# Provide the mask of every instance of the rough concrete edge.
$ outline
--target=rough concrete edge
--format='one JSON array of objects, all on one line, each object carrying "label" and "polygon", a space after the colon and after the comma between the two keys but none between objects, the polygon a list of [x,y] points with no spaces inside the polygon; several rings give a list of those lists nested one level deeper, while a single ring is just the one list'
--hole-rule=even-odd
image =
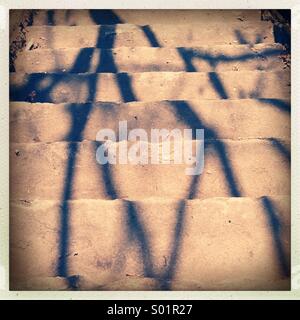
[{"label": "rough concrete edge", "polygon": [[10,72],[15,72],[14,62],[19,52],[23,50],[26,45],[26,39],[27,27],[32,25],[34,16],[36,14],[36,10],[10,10],[9,15],[10,24],[9,25],[9,68]]},{"label": "rough concrete edge", "polygon": [[289,66],[290,69],[290,63],[291,57],[290,59],[291,45],[291,10],[262,10],[262,20],[267,21],[271,21],[273,25],[273,30],[274,34],[275,42],[280,43],[284,46],[289,54],[289,60],[288,58]]}]

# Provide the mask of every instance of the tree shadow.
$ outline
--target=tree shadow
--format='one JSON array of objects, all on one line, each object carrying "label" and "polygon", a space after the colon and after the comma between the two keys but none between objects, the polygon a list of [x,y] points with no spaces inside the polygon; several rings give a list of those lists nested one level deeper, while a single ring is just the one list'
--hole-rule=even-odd
[{"label": "tree shadow", "polygon": [[[68,204],[68,200],[73,196],[71,190],[74,177],[74,170],[78,148],[78,144],[75,143],[70,145],[63,196],[62,201],[61,221],[60,244],[60,252],[57,270],[58,276],[68,277],[68,267],[69,219],[70,212]],[[148,277],[154,277],[153,266],[151,256],[151,252],[146,234],[138,215],[138,211],[135,206],[131,201],[126,201],[126,210],[128,234],[135,239],[139,246],[144,268],[144,275]],[[122,98],[124,102],[137,101],[133,91],[130,76],[126,73],[119,73],[111,50],[102,51],[97,69],[98,73],[110,71],[115,73],[117,82]],[[69,109],[72,116],[72,123],[70,133],[67,138],[67,140],[81,141],[82,135],[87,122],[88,116],[92,109],[92,104],[88,104],[89,107],[79,110],[72,104]],[[100,166],[102,177],[104,184],[106,195],[109,199],[118,199],[119,197],[113,178],[109,163]],[[97,47],[114,48],[116,29],[115,25],[106,25],[100,28],[99,36],[97,42]],[[78,69],[84,73],[89,69],[94,48],[82,49],[75,62],[71,72]],[[97,24],[107,23],[106,17],[110,21],[116,23],[121,22],[115,14],[111,11],[104,13],[105,19],[102,21],[103,15],[97,11],[97,16],[93,11],[91,15]],[[96,79],[88,85],[91,90],[89,101],[95,101],[95,87]],[[76,287],[73,283],[69,286]],[[154,41],[152,36],[151,41]]]},{"label": "tree shadow", "polygon": [[270,138],[269,141],[270,141],[273,148],[280,154],[284,157],[286,161],[291,162],[291,156],[290,152],[286,146],[278,139],[274,138]]},{"label": "tree shadow", "polygon": [[[240,197],[241,193],[237,178],[233,171],[232,166],[229,159],[227,155],[228,154],[226,146],[218,136],[215,130],[206,125],[192,109],[188,102],[184,101],[169,101],[172,107],[179,120],[184,122],[189,128],[193,129],[193,138],[195,138],[195,130],[200,128],[204,129],[205,135],[205,148],[213,147],[221,162],[223,170],[228,186],[229,193],[234,197]],[[187,197],[191,199],[191,196]]]},{"label": "tree shadow", "polygon": [[[277,48],[269,48],[265,49],[261,52],[254,52],[249,53],[234,55],[230,55],[218,54],[214,55],[199,49],[194,49],[178,48],[177,50],[183,61],[185,65],[185,70],[188,72],[201,72],[195,67],[194,60],[206,61],[211,67],[213,71],[208,73],[209,79],[212,86],[221,99],[229,99],[229,96],[218,74],[215,70],[220,63],[241,62],[252,60],[259,58],[266,59],[269,57],[279,55],[286,53],[285,49]],[[257,85],[257,90],[250,93],[250,98],[259,98],[259,93],[258,89],[261,89],[258,83]],[[241,98],[245,98],[245,94],[241,93]],[[269,99],[270,102],[275,99]]]},{"label": "tree shadow", "polygon": [[[134,202],[130,200],[123,200],[124,204],[125,211],[126,217],[126,223],[127,233],[130,241],[134,241],[138,245],[139,251],[139,255],[141,259],[143,267],[143,275],[146,277],[156,278],[154,270],[153,260],[152,256],[150,243],[145,229],[141,220],[139,216],[139,211]],[[111,166],[108,162],[105,164],[101,164],[100,167],[101,176],[104,183],[105,190],[107,198],[112,200],[121,198],[117,189],[117,185],[114,180]],[[98,147],[102,142],[95,142],[94,146],[96,151]]]},{"label": "tree shadow", "polygon": [[246,39],[246,38],[240,30],[237,29],[233,32],[235,32],[235,35],[239,44],[245,44],[252,45],[257,44],[262,42],[263,38],[261,34],[257,34],[255,40],[252,42]]},{"label": "tree shadow", "polygon": [[276,108],[281,111],[289,113],[291,112],[291,107],[289,102],[279,99],[271,99],[261,98],[256,100],[265,104],[270,105]]},{"label": "tree shadow", "polygon": [[[232,168],[232,166],[228,157],[225,144],[219,139],[217,133],[212,129],[203,123],[203,122],[194,112],[190,106],[186,101],[169,101],[179,121],[183,121],[189,128],[193,129],[193,134],[195,134],[195,130],[200,128],[204,129],[205,135],[205,149],[212,147],[216,153],[220,160],[227,185],[228,186],[229,194],[234,197],[238,197],[242,196],[237,178]],[[170,256],[170,262],[168,267],[162,278],[162,289],[166,290],[170,290],[173,277],[174,279],[179,253],[181,248],[182,240],[181,242],[184,227],[186,211],[186,201],[183,200],[178,203],[177,215],[174,238]],[[194,199],[200,182],[201,176],[199,175],[194,175],[191,180],[189,189],[185,199]]]},{"label": "tree shadow", "polygon": [[284,250],[284,246],[281,237],[282,223],[279,216],[278,211],[275,205],[269,197],[265,196],[261,198],[262,205],[266,214],[268,221],[270,227],[272,232],[273,238],[278,259],[280,266],[281,271],[283,276],[288,277],[290,276],[290,262],[287,258]]},{"label": "tree shadow", "polygon": [[[69,201],[72,197],[72,188],[74,180],[78,149],[78,142],[82,140],[83,134],[96,97],[96,87],[98,80],[97,74],[89,74],[84,78],[88,87],[88,100],[92,103],[80,104],[69,104],[68,108],[71,118],[71,125],[69,133],[65,139],[70,142],[68,146],[68,157],[61,201],[59,245],[59,254],[56,275],[69,278],[69,268],[68,264],[70,229],[70,213]],[[158,279],[163,290],[170,290],[171,282],[174,277],[182,242],[186,211],[186,200],[180,200],[176,210],[176,221],[174,237],[170,251],[170,259],[166,270],[161,274],[155,274],[151,248],[147,234],[140,218],[137,206],[131,201],[126,201],[126,210],[128,234],[133,238],[140,248],[140,256],[143,264],[145,276]],[[170,101],[171,105],[178,119],[186,124],[195,133],[195,129],[204,129],[206,138],[205,149],[210,148],[214,150],[220,161],[229,193],[233,198],[242,196],[241,188],[229,158],[226,146],[218,136],[217,132],[201,120],[186,101]],[[51,102],[51,93],[57,84],[68,80],[65,75],[54,74],[50,77],[42,74],[33,74],[28,77],[28,83],[22,88],[13,87],[10,92],[12,101],[24,101],[25,96],[32,103],[37,99],[41,102]],[[90,15],[96,24],[101,25],[96,47],[103,49],[110,49],[114,47],[117,33],[116,24],[125,23],[111,10],[90,10]],[[122,98],[123,102],[137,101],[131,81],[130,75],[126,73],[119,73],[112,50],[101,50],[97,73],[111,72],[116,74],[116,79]],[[179,48],[178,50],[185,64],[187,72],[198,72],[193,63],[193,59],[203,59],[209,62],[214,70],[219,62],[243,61],[257,57],[256,53],[237,56],[227,56],[223,55],[215,56],[203,53],[198,50]],[[95,52],[95,48],[82,48],[79,53],[69,73],[88,73],[91,67],[91,58]],[[109,199],[119,199],[118,192],[110,165],[100,165],[101,172],[106,194]],[[263,203],[268,213],[280,259],[284,261],[282,247],[278,233],[278,222],[275,218],[274,209],[271,202],[265,196]],[[222,99],[228,99],[228,94],[221,80],[216,72],[210,72],[209,76],[212,86]],[[200,176],[196,175],[191,178],[189,190],[185,198],[194,200],[200,181]],[[149,26],[140,26],[152,47],[161,47],[157,38]],[[289,110],[283,101],[272,99],[263,99],[267,104],[271,104],[285,112]],[[273,140],[274,145],[283,155],[287,154],[280,142]],[[49,85],[41,89],[40,83],[45,78],[49,78]],[[270,50],[263,53],[267,56],[278,54],[278,50]],[[282,267],[287,275],[288,270],[287,263],[282,261]],[[53,23],[54,18],[51,11],[48,16],[49,24]],[[70,286],[75,288],[74,281],[70,281]],[[239,33],[240,41],[246,41]]]}]

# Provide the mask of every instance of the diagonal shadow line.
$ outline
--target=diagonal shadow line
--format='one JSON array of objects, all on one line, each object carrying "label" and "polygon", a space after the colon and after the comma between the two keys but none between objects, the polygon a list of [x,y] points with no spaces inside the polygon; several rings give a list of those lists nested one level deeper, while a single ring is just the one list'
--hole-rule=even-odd
[{"label": "diagonal shadow line", "polygon": [[291,156],[290,152],[286,146],[278,139],[274,138],[269,138],[269,140],[271,143],[272,147],[274,147],[276,151],[278,151],[290,164],[291,160]]},{"label": "diagonal shadow line", "polygon": [[233,32],[235,32],[235,35],[240,45],[241,44],[247,44],[252,45],[256,44],[261,43],[263,39],[261,34],[256,34],[256,37],[253,43],[252,43],[246,39],[240,30],[237,29]]},{"label": "diagonal shadow line", "polygon": [[[180,249],[183,235],[184,226],[185,224],[187,200],[180,200],[178,206],[176,210],[177,214],[175,228],[174,239],[169,262],[168,267],[161,280],[161,290],[171,290],[171,282],[174,277],[176,269],[178,258],[180,253]],[[201,179],[201,175],[193,175],[190,185],[189,190],[187,194],[186,199],[194,199]],[[202,161],[199,158],[198,161]]]},{"label": "diagonal shadow line", "polygon": [[269,224],[272,232],[278,259],[283,276],[287,277],[290,276],[290,263],[287,258],[284,250],[284,246],[281,237],[281,228],[282,228],[280,219],[277,213],[278,211],[270,198],[266,196],[265,196],[261,198],[261,199],[264,210],[268,219]]},{"label": "diagonal shadow line", "polygon": [[[116,74],[116,79],[123,101],[125,102],[138,101],[134,93],[133,88],[131,81],[131,77],[126,73],[119,73],[113,54],[112,50],[101,50],[100,55],[99,64],[96,72],[111,72]],[[97,42],[97,46],[102,48],[107,46],[109,48],[113,48],[115,42],[116,30],[116,25],[110,25],[108,26],[102,26],[100,29],[99,37]]]},{"label": "diagonal shadow line", "polygon": [[[185,65],[185,70],[188,72],[197,72],[197,70],[193,63],[193,59],[195,58],[195,54],[194,51],[186,49],[186,48],[181,47],[177,49],[177,50],[179,54],[183,60]],[[199,57],[197,56],[197,58],[201,58]]]},{"label": "diagonal shadow line", "polygon": [[92,104],[87,104],[82,106],[74,104],[68,105],[68,107],[72,117],[72,122],[71,129],[69,134],[65,139],[70,142],[68,146],[68,158],[66,167],[65,182],[61,202],[60,220],[59,247],[59,257],[57,267],[57,276],[68,277],[68,265],[67,261],[69,244],[69,228],[70,210],[68,200],[72,199],[72,187],[75,173],[74,168],[76,163],[76,159],[78,150],[78,145],[77,141],[82,141],[82,134],[84,129],[90,112],[92,108]]},{"label": "diagonal shadow line", "polygon": [[91,67],[91,58],[94,53],[95,49],[96,48],[82,48],[77,56],[75,61],[72,67],[69,72],[72,73],[84,73],[89,72],[89,71]]},{"label": "diagonal shadow line", "polygon": [[127,221],[127,227],[129,230],[129,235],[133,235],[136,239],[139,244],[140,253],[142,258],[144,270],[144,276],[146,277],[155,278],[156,276],[154,272],[154,267],[152,261],[152,257],[150,245],[149,241],[146,234],[146,230],[144,229],[143,224],[139,217],[138,209],[136,207],[135,203],[130,201],[126,201]]},{"label": "diagonal shadow line", "polygon": [[[209,79],[213,87],[220,97],[222,99],[227,99],[229,98],[227,93],[221,80],[216,72],[210,72],[208,73]],[[184,62],[186,67],[186,71],[191,72],[197,72],[197,70],[193,64],[192,61],[194,57],[193,52],[194,51],[188,51],[183,48],[178,48],[178,52],[182,58]],[[212,60],[209,60],[210,65],[215,69],[216,63],[216,61],[211,59]]]},{"label": "diagonal shadow line", "polygon": [[170,257],[167,269],[166,270],[161,278],[161,290],[171,290],[171,283],[174,277],[176,269],[179,253],[180,255],[180,247],[183,235],[184,226],[185,222],[185,218],[186,214],[185,215],[186,207],[186,201],[182,199],[179,203],[178,207],[176,210],[177,214],[176,221],[174,236],[173,247],[172,245]]},{"label": "diagonal shadow line", "polygon": [[118,199],[119,197],[118,192],[113,181],[111,169],[109,163],[105,163],[107,164],[102,164],[100,165],[102,177],[103,181],[104,181],[105,187],[104,189],[106,193],[106,197],[113,200],[114,199]]},{"label": "diagonal shadow line", "polygon": [[117,73],[116,76],[117,81],[123,101],[124,102],[130,102],[137,101],[137,99],[135,95],[133,90],[131,76],[126,73]]},{"label": "diagonal shadow line", "polygon": [[[154,272],[149,241],[142,223],[139,218],[138,211],[134,203],[130,201],[126,201],[125,209],[126,207],[128,234],[136,239],[139,247],[144,269],[144,275],[147,277],[155,277]],[[112,51],[108,50],[102,50],[101,55],[99,60],[100,62],[97,68],[97,72],[113,71],[116,75],[117,82],[122,98],[124,102],[137,101],[136,97],[133,90],[130,76],[126,73],[119,73]],[[109,199],[116,199],[120,197],[114,181],[112,172],[109,162],[103,165],[100,165],[102,177],[105,185],[105,190],[106,194]],[[113,26],[102,26],[97,43],[97,47],[103,48],[104,47],[108,47],[112,48],[114,46],[116,33],[116,26],[112,25]],[[154,39],[152,36],[151,40],[154,44]],[[150,34],[148,29],[147,34]]]},{"label": "diagonal shadow line", "polygon": [[240,30],[235,30],[234,32],[237,39],[240,45],[241,44],[251,44],[244,36]]},{"label": "diagonal shadow line", "polygon": [[[193,62],[194,59],[202,59],[208,62],[214,71],[220,62],[227,63],[225,62],[242,61],[251,60],[259,57],[266,58],[270,56],[282,54],[286,53],[286,50],[281,48],[277,49],[266,49],[261,52],[257,53],[257,52],[242,54],[234,56],[227,56],[222,54],[214,55],[210,54],[206,52],[202,52],[198,49],[188,49],[181,47],[176,49],[177,50],[183,61],[185,65],[185,70],[188,72],[196,72],[198,71],[194,65]],[[227,93],[221,80],[216,72],[209,72],[208,74],[211,83],[213,87],[218,94],[221,99],[228,99],[229,97]],[[265,99],[267,104],[267,100],[271,103],[271,100],[273,100],[274,106],[281,108],[286,108],[283,103],[277,102],[273,99]],[[252,94],[252,98],[256,98],[256,94]]]},{"label": "diagonal shadow line", "polygon": [[[144,271],[144,276],[149,277],[155,277],[153,262],[150,245],[147,234],[142,222],[139,217],[139,211],[134,202],[127,200],[122,200],[125,204],[125,209],[127,217],[127,222],[128,235],[133,239],[135,239],[139,249]],[[105,164],[100,164],[101,175],[105,185],[105,190],[107,198],[112,199],[119,199],[121,198],[117,189],[113,176],[111,166],[108,162]],[[97,151],[97,147],[102,143],[100,142],[95,142],[95,152]]]},{"label": "diagonal shadow line", "polygon": [[[88,104],[80,105],[72,104],[68,107],[71,113],[72,119],[71,129],[69,134],[66,138],[67,141],[71,141],[68,146],[68,158],[66,167],[65,182],[61,202],[62,203],[60,215],[59,252],[59,256],[57,268],[57,276],[68,277],[68,266],[69,244],[70,233],[69,229],[70,213],[69,201],[72,197],[72,186],[73,186],[78,149],[78,144],[82,139],[82,135],[87,122],[88,118],[93,106],[92,104]],[[89,87],[91,95],[95,94],[95,84],[98,78],[94,77],[90,79]],[[69,284],[73,286],[75,284],[71,283]]]},{"label": "diagonal shadow line", "polygon": [[[238,180],[234,173],[229,159],[227,155],[228,154],[227,149],[224,143],[219,138],[216,132],[211,128],[204,124],[197,114],[193,111],[190,105],[185,101],[170,101],[170,103],[180,121],[182,121],[193,130],[193,135],[196,129],[204,129],[206,139],[205,148],[212,146],[219,156],[227,183],[230,194],[235,197],[240,197],[241,195],[239,188]],[[195,136],[192,137],[195,138]]]},{"label": "diagonal shadow line", "polygon": [[286,49],[278,48],[268,48],[260,52],[256,52],[254,51],[250,53],[246,53],[237,55],[231,55],[231,56],[223,54],[218,54],[214,55],[200,50],[200,49],[179,47],[177,50],[179,54],[183,60],[185,64],[185,70],[188,72],[198,72],[193,63],[193,59],[200,59],[208,62],[212,68],[215,68],[219,63],[240,62],[251,60],[259,58],[267,58],[272,56],[279,55],[287,53]]},{"label": "diagonal shadow line", "polygon": [[283,100],[277,99],[273,99],[262,98],[258,99],[255,99],[258,101],[266,104],[269,105],[273,106],[281,111],[289,113],[291,112],[291,107],[290,103]]},{"label": "diagonal shadow line", "polygon": [[[184,121],[190,128],[194,129],[193,134],[195,133],[195,129],[204,129],[210,139],[207,142],[205,148],[212,146],[217,153],[220,159],[231,196],[240,197],[241,193],[234,173],[227,155],[226,147],[222,141],[218,140],[218,137],[214,130],[204,125],[201,119],[194,112],[186,101],[171,101],[170,103],[180,121]],[[173,245],[171,250],[170,261],[167,269],[162,278],[162,289],[166,290],[170,290],[171,282],[174,277],[180,249],[185,220],[186,206],[186,201],[180,201],[180,202],[176,211],[177,215]],[[188,193],[186,197],[188,199],[192,199],[195,197],[200,180],[200,175],[194,175],[191,181]]]},{"label": "diagonal shadow line", "polygon": [[152,47],[161,47],[161,46],[155,34],[152,30],[150,26],[149,25],[145,25],[140,27],[147,39],[151,46]]},{"label": "diagonal shadow line", "polygon": [[227,99],[229,98],[227,94],[223,84],[217,73],[213,72],[211,72],[208,74],[211,83],[221,99]]},{"label": "diagonal shadow line", "polygon": [[[69,233],[70,208],[69,207],[68,201],[72,196],[72,188],[75,171],[76,158],[78,150],[78,143],[74,142],[69,145],[68,158],[62,202],[60,228],[59,255],[57,270],[57,275],[65,277],[68,277],[68,271]],[[70,132],[66,140],[77,141],[82,141],[82,134],[84,130],[90,113],[92,109],[92,104],[87,104],[83,114],[82,112],[78,118],[77,108],[71,107],[69,110],[72,116],[72,122]],[[91,58],[94,48],[90,48],[81,50],[71,70],[81,67],[81,71],[86,72],[89,70],[91,63]],[[96,93],[97,74],[93,74],[87,78],[88,80],[89,100],[94,102]],[[97,45],[101,44],[102,40],[106,35],[105,28],[99,34]],[[110,39],[110,45],[113,45],[115,39]],[[71,286],[75,284],[69,282]]]}]

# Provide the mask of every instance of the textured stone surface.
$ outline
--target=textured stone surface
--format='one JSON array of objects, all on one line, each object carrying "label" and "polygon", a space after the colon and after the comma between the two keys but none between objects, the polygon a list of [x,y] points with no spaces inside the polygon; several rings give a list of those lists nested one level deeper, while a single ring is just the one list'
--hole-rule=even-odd
[{"label": "textured stone surface", "polygon": [[[155,24],[147,26],[148,33],[150,32],[152,36],[147,38],[147,31],[140,26],[132,24],[120,24],[111,26],[34,26],[29,28],[28,37],[37,48],[53,48],[112,47],[112,42],[114,47],[126,46],[127,47],[142,46],[185,47],[192,47],[210,44],[233,44],[246,43],[250,44],[261,43],[274,43],[272,24],[270,22],[262,21],[254,24],[246,23],[234,22],[230,24],[218,23],[205,27],[205,32],[198,32],[202,25],[194,24],[175,24],[171,25],[165,24]],[[99,36],[105,32],[106,41],[99,41]]]},{"label": "textured stone surface", "polygon": [[[12,279],[23,278],[55,276],[59,262],[59,247],[62,240],[59,235],[61,216],[68,214],[69,246],[68,255],[64,257],[70,275],[79,275],[92,279],[95,285],[122,288],[122,282],[112,283],[131,276],[152,277],[159,275],[165,280],[175,281],[175,285],[190,284],[184,289],[216,289],[219,283],[223,289],[237,288],[240,290],[255,287],[259,289],[275,286],[278,281],[284,280],[285,274],[289,267],[290,229],[289,211],[290,207],[289,197],[270,197],[267,202],[272,205],[266,206],[266,199],[234,198],[214,198],[203,200],[180,200],[156,198],[138,201],[77,200],[68,202],[68,211],[62,211],[63,203],[55,201],[13,201],[11,208],[11,273]],[[144,284],[139,281],[135,284],[141,288],[151,289],[153,283],[164,285],[164,281],[159,282],[153,280]],[[80,286],[92,288],[89,281]],[[62,280],[55,280],[53,288],[60,284]]]},{"label": "textured stone surface", "polygon": [[[116,164],[109,167],[97,163],[96,158],[97,145],[93,142],[69,143],[62,142],[52,143],[11,144],[10,165],[13,169],[10,174],[11,184],[11,199],[61,199],[66,189],[71,188],[71,197],[75,199],[86,198],[142,198],[154,196],[174,197],[185,198],[192,194],[195,198],[221,196],[236,196],[240,195],[257,197],[265,195],[288,195],[290,191],[290,165],[287,155],[289,146],[289,142],[282,142],[278,145],[271,140],[252,139],[238,141],[226,140],[207,142],[204,157],[204,172],[198,176],[187,176],[185,169],[192,166],[185,163],[179,164],[150,164],[150,157],[148,164]],[[71,163],[73,175],[67,177],[68,172]],[[134,143],[128,143],[129,148]]]},{"label": "textured stone surface", "polygon": [[[290,139],[290,104],[289,100],[254,99],[231,100],[233,101],[221,100],[163,101],[120,103],[108,103],[82,104],[57,104],[14,102],[10,102],[10,136],[11,142],[53,142],[57,141],[78,140],[74,135],[70,134],[76,124],[76,119],[87,117],[87,123],[81,135],[81,140],[96,140],[97,132],[101,129],[108,128],[118,132],[119,121],[127,121],[128,131],[137,128],[143,128],[150,138],[151,129],[164,129],[171,130],[177,128],[181,130],[189,128],[196,129],[205,129],[205,138],[211,138],[215,136],[226,139],[274,138],[281,139]],[[194,118],[190,119],[187,114],[194,114]]]},{"label": "textured stone surface", "polygon": [[[172,71],[176,72],[181,71],[200,71],[204,72],[217,71],[263,70],[280,70],[284,69],[285,65],[283,58],[286,52],[282,46],[278,44],[258,44],[253,46],[249,45],[226,45],[206,46],[194,48],[176,48],[130,47],[122,47],[111,49],[81,48],[32,50],[26,50],[19,54],[15,62],[15,67],[17,72],[33,73],[36,72],[97,72],[101,71],[110,72],[115,72],[116,68],[120,72],[131,72]],[[84,68],[84,64],[76,64],[76,60],[80,54],[89,56],[91,61],[88,68]],[[99,67],[100,59],[107,59],[107,63],[103,66]],[[194,67],[192,67],[184,61],[184,57],[191,60]],[[109,63],[110,57],[113,57],[115,63]]]},{"label": "textured stone surface", "polygon": [[174,21],[181,24],[189,24],[193,23],[201,25],[214,24],[218,21],[218,23],[241,22],[258,22],[261,18],[260,10],[176,10],[131,10],[115,10],[104,13],[97,10],[38,10],[34,20],[34,25],[67,25],[71,26],[78,25],[90,25],[122,23],[128,23],[141,25],[157,23],[158,24],[167,24],[174,25]]},{"label": "textured stone surface", "polygon": [[[26,48],[18,53],[10,80],[10,199],[10,290],[290,290],[290,83],[289,56],[280,44],[274,43],[273,24],[261,20],[260,10],[170,11],[98,10],[36,10],[34,14],[33,26],[26,29]],[[203,174],[192,177],[185,174],[186,165],[99,165],[96,161],[96,150],[99,144],[94,141],[98,130],[108,128],[118,131],[118,121],[128,120],[128,130],[141,127],[148,132],[153,128],[205,129],[205,160]],[[118,148],[123,145],[124,141],[116,143]]]},{"label": "textured stone surface", "polygon": [[286,71],[271,72],[259,71],[230,71],[215,73],[195,72],[191,73],[181,72],[156,72],[134,73],[130,74],[124,73],[113,74],[109,73],[85,74],[47,74],[43,73],[27,74],[16,73],[11,75],[10,80],[11,99],[15,101],[46,102],[60,103],[65,102],[79,103],[97,101],[116,102],[167,100],[177,100],[200,99],[227,99],[266,98],[289,99],[290,95],[290,73]]}]

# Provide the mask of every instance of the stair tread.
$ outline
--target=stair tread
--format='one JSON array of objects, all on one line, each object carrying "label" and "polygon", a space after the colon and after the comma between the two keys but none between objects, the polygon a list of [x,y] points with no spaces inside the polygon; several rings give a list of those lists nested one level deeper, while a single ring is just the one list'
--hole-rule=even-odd
[{"label": "stair tread", "polygon": [[[277,138],[290,139],[290,100],[254,99],[244,99],[242,100],[216,100],[164,101],[119,103],[69,104],[59,104],[16,102],[10,102],[10,142],[39,142],[72,141],[78,139],[95,141],[98,130],[106,128],[118,131],[119,121],[127,121],[128,130],[143,128],[150,136],[152,128],[172,130],[176,128],[182,130],[188,128],[196,129],[200,124],[204,127],[213,129],[205,131],[205,139],[214,138],[214,134],[221,139],[270,138]],[[77,124],[71,120],[80,117],[89,117],[79,137],[70,136],[71,131],[75,132],[73,127]],[[256,118],[260,119],[258,124]]]},{"label": "stair tread", "polygon": [[211,44],[227,44],[232,43],[239,44],[274,43],[273,26],[271,22],[267,21],[260,21],[254,24],[252,23],[234,23],[205,26],[205,32],[200,32],[202,27],[196,24],[180,25],[155,24],[146,26],[141,26],[130,24],[125,24],[94,26],[32,26],[27,28],[27,39],[36,49],[49,48],[94,47],[107,48],[124,46],[131,47],[136,46],[165,47],[197,46]]},{"label": "stair tread", "polygon": [[10,77],[10,92],[12,101],[51,102],[57,103],[66,102],[74,102],[76,103],[97,101],[116,102],[167,100],[212,99],[271,98],[290,99],[290,71],[267,71],[231,71],[214,73],[200,72],[160,72],[124,73],[68,74],[60,73],[56,74],[38,73],[30,74],[12,73]]},{"label": "stair tread", "polygon": [[32,73],[45,72],[67,72],[78,73],[87,72],[91,73],[96,72],[120,72],[183,71],[205,71],[260,70],[274,70],[287,68],[282,57],[286,52],[282,45],[278,44],[259,44],[254,46],[244,45],[228,45],[208,46],[189,48],[163,48],[141,47],[122,47],[111,49],[85,48],[53,49],[27,50],[19,53],[15,62],[15,66],[16,72]]},{"label": "stair tread", "polygon": [[[180,228],[182,234],[176,238],[180,249],[173,264],[176,272],[167,276],[176,288],[176,283],[187,290],[196,286],[209,289],[214,288],[219,284],[228,289],[239,288],[249,288],[253,279],[257,289],[262,289],[270,282],[286,279],[281,266],[289,260],[290,197],[266,197],[261,199],[232,198],[228,199],[211,199],[199,201],[173,201],[169,203],[144,202],[112,201],[72,201],[67,208],[58,202],[38,201],[32,204],[17,205],[11,204],[12,241],[11,246],[13,260],[11,274],[26,279],[36,276],[54,276],[58,262],[60,219],[63,210],[68,210],[68,226],[72,231],[69,236],[68,270],[70,275],[82,275],[101,286],[108,286],[116,281],[120,281],[128,275],[140,275],[140,280],[147,268],[158,274],[167,272],[174,246],[174,230]],[[149,263],[144,266],[142,256],[139,250],[141,245],[148,247],[152,268]],[[274,234],[272,227],[275,218],[280,228],[280,232]],[[143,245],[133,236],[143,234],[145,238]],[[277,237],[278,249],[274,244],[274,237]],[[278,252],[281,248],[282,253],[280,261]],[[285,289],[287,284],[278,286]],[[139,223],[133,225],[136,218]],[[183,214],[181,218],[179,211]]]},{"label": "stair tread", "polygon": [[[204,170],[200,176],[186,176],[186,168],[192,166],[185,163],[179,164],[139,164],[135,165],[130,162],[126,164],[118,164],[107,166],[98,164],[96,160],[97,143],[86,141],[78,143],[59,142],[49,143],[12,143],[10,147],[10,166],[15,168],[10,174],[11,188],[10,194],[12,199],[26,199],[30,198],[49,199],[60,199],[66,190],[72,189],[71,197],[75,199],[82,198],[143,198],[151,196],[162,196],[179,198],[207,198],[213,196],[253,196],[258,197],[266,194],[273,195],[290,193],[290,141],[283,141],[275,139],[266,140],[258,139],[248,140],[227,140],[205,141]],[[66,172],[70,172],[72,178],[65,179]],[[67,180],[71,184],[68,188],[66,184]],[[68,168],[72,164],[72,171]]]},{"label": "stair tread", "polygon": [[[33,22],[34,25],[84,25],[108,23],[110,24],[121,23],[147,24],[152,23],[174,24],[175,21],[180,24],[184,24],[197,23],[201,24],[208,23],[215,23],[215,21],[227,23],[237,21],[247,21],[256,22],[261,19],[261,14],[260,10],[175,10],[163,10],[165,9],[155,10],[148,9],[146,10],[123,10],[65,10],[59,9],[61,10],[38,10]],[[52,19],[48,19],[50,15]]]}]

